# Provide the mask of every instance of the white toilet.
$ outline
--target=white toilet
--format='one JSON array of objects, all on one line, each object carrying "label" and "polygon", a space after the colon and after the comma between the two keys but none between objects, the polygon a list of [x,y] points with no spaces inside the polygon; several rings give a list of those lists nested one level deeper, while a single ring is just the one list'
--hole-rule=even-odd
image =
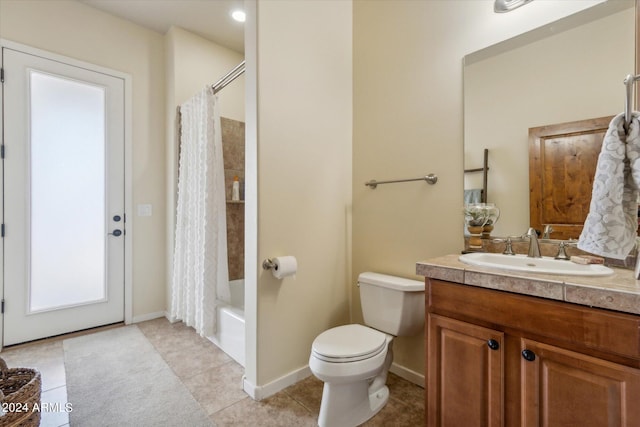
[{"label": "white toilet", "polygon": [[365,325],[353,324],[332,328],[320,334],[313,342],[309,365],[311,372],[324,383],[323,393],[318,421],[319,427],[352,427],[363,423],[379,412],[388,401],[389,391],[386,385],[387,374],[393,358],[392,341],[395,336],[415,335],[422,331],[425,313],[424,282],[369,272],[359,274],[358,282]]}]

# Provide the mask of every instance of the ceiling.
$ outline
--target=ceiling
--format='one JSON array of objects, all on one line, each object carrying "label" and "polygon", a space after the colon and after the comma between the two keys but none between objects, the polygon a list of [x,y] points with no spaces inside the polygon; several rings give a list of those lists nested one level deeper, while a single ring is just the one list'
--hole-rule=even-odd
[{"label": "ceiling", "polygon": [[243,8],[244,0],[78,0],[83,3],[106,12],[120,17],[164,35],[173,24],[218,44],[229,48],[240,53],[244,53],[244,24],[234,21],[230,15],[233,10]]}]

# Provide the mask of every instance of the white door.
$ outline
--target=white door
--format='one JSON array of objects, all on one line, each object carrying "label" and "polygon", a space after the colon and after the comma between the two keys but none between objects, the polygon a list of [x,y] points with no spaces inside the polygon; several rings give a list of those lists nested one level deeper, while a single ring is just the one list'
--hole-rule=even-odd
[{"label": "white door", "polygon": [[4,47],[2,51],[4,156],[3,161],[3,235],[4,251],[3,274],[4,296],[3,344],[8,345],[117,322],[124,321],[124,251],[125,243],[124,184],[124,82],[121,78]]}]

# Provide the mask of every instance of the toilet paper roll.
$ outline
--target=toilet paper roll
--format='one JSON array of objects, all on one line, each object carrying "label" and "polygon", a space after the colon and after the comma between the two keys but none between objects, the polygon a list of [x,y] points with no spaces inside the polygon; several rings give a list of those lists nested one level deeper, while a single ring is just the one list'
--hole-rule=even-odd
[{"label": "toilet paper roll", "polygon": [[272,259],[274,266],[272,269],[272,273],[275,278],[280,279],[286,277],[291,276],[295,274],[297,270],[297,259],[293,256],[283,256]]}]

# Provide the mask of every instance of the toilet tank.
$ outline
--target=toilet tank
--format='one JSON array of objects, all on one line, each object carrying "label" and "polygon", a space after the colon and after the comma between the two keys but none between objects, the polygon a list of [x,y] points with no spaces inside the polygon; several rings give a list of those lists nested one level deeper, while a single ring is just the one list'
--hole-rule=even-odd
[{"label": "toilet tank", "polygon": [[395,336],[403,336],[416,335],[422,330],[425,319],[425,282],[370,272],[360,273],[358,280],[358,285],[360,289],[361,304],[364,318],[364,323],[368,326]]}]

